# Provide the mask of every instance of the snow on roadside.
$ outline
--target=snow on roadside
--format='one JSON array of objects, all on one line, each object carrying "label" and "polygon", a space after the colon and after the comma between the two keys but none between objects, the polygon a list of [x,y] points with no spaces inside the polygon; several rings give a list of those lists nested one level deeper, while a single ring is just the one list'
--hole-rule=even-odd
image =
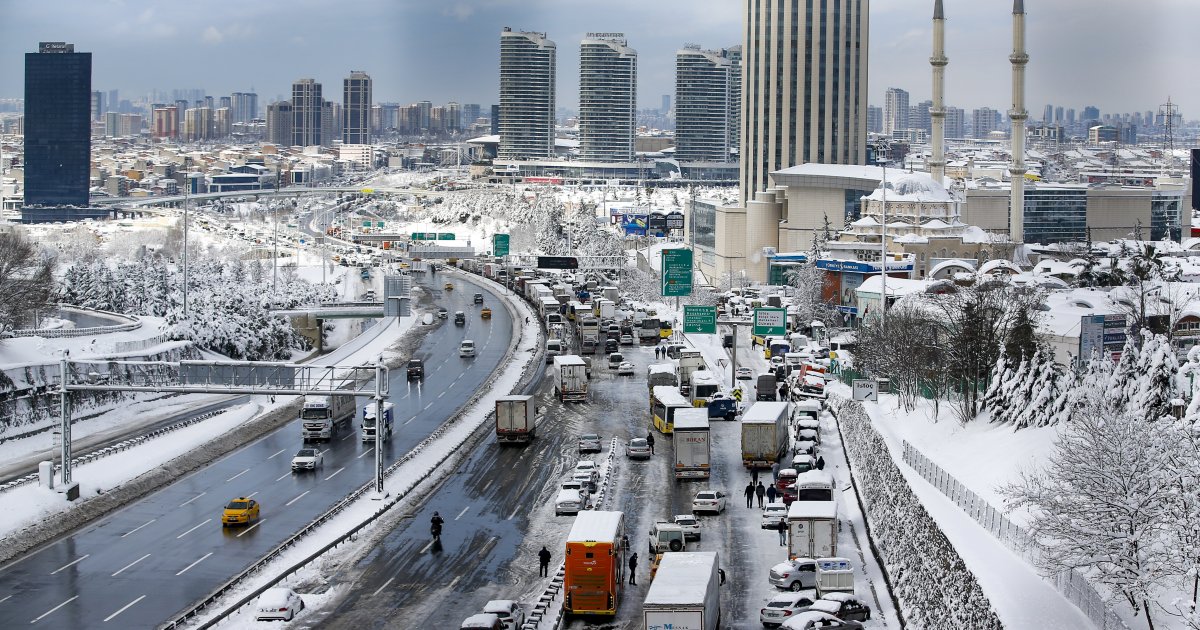
[{"label": "snow on roadside", "polygon": [[[922,478],[916,471],[903,462],[901,440],[907,436],[905,428],[915,423],[929,422],[918,415],[898,415],[893,411],[898,405],[893,395],[881,395],[879,403],[865,403],[865,407],[875,427],[888,445],[894,460],[914,492],[975,576],[998,616],[1007,628],[1023,628],[1090,629],[1096,626],[1048,582],[1042,579],[1030,564],[1008,549],[947,497]],[[982,464],[969,478],[976,480],[993,479],[1005,472],[985,465],[995,459],[988,454],[983,442],[975,441]],[[847,385],[831,383],[830,387],[839,394],[848,398],[851,393]],[[942,445],[947,450],[958,446],[957,438],[952,438]],[[943,421],[944,429],[956,428],[958,423]],[[983,495],[981,489],[971,488]],[[925,453],[936,460],[931,453]]]},{"label": "snow on roadside", "polygon": [[[540,341],[538,319],[522,300],[514,299],[508,303],[515,305],[518,315],[514,320],[514,327],[520,326],[520,340],[513,353],[513,358],[491,384],[487,392],[459,414],[459,420],[433,440],[414,449],[411,458],[385,479],[385,492],[391,497],[405,496],[389,509],[404,509],[422,500],[421,493],[411,492],[426,481],[425,476],[444,465],[451,468],[470,455],[469,450],[460,448],[487,420],[494,409],[496,399],[509,393],[517,386],[527,366],[537,355],[536,351]],[[314,532],[283,552],[262,571],[243,582],[195,618],[194,622],[203,622],[215,618],[228,606],[262,586],[275,581],[278,575],[343,535],[381,509],[382,503],[369,492]],[[335,566],[346,557],[360,552],[361,543],[350,543],[330,551],[285,579],[282,586],[300,583],[324,583],[323,569]],[[252,624],[253,601],[220,624],[222,628],[242,628]],[[294,623],[307,624],[302,614]],[[528,323],[521,322],[523,317],[528,317]],[[327,591],[322,597],[330,596],[331,591]]]}]

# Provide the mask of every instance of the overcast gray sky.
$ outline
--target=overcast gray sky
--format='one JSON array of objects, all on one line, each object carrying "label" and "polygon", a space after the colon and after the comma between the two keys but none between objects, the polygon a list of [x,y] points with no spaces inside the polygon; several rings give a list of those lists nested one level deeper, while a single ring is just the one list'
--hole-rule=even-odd
[{"label": "overcast gray sky", "polygon": [[[255,88],[262,103],[289,92],[292,80],[311,76],[324,84],[326,98],[340,100],[342,79],[354,69],[373,75],[376,101],[454,101],[487,105],[497,102],[498,34],[502,27],[546,32],[558,45],[558,101],[569,108],[577,104],[578,42],[587,31],[624,32],[639,55],[639,107],[658,107],[662,94],[674,93],[674,50],[689,42],[716,49],[741,42],[741,0],[166,0],[155,2],[116,0],[0,0],[0,97],[23,96],[23,53],[36,50],[38,41],[68,41],[93,54],[93,89],[120,89],[123,99],[146,94],[150,89],[203,88],[214,97]],[[1079,108],[1092,103],[1105,111],[1126,112],[1153,109],[1170,95],[1187,118],[1195,117],[1200,90],[1192,65],[1200,58],[1200,38],[1193,33],[1200,20],[1200,0],[1028,0],[1028,109],[1037,118],[1046,103]],[[947,103],[969,109],[980,106],[1009,107],[1010,0],[944,0],[947,19]],[[907,88],[914,102],[930,98],[931,0],[870,0],[870,103],[880,105],[886,87]]]}]

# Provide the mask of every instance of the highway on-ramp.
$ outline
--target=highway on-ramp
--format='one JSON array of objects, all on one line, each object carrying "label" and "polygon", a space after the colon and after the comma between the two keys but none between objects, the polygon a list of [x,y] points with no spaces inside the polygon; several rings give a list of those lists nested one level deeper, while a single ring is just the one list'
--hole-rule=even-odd
[{"label": "highway on-ramp", "polygon": [[[324,450],[324,467],[315,473],[293,474],[290,468],[291,457],[302,445],[299,423],[294,421],[150,495],[0,569],[0,628],[47,626],[54,628],[152,628],[208,593],[373,477],[373,443],[362,444],[357,431],[346,432],[320,447]],[[427,375],[423,384],[408,384],[403,368],[390,372],[390,400],[395,406],[395,432],[384,448],[389,463],[407,452],[457,411],[499,365],[510,344],[512,329],[510,313],[490,298],[494,313],[490,321],[482,320],[470,296],[480,288],[464,277],[439,274],[426,278],[437,305],[468,312],[465,328],[444,319],[425,337],[413,356],[425,359]],[[262,504],[262,518],[254,528],[222,528],[220,521],[223,505],[237,496],[251,496]],[[458,357],[458,343],[467,337],[476,341],[477,355],[474,359]],[[453,292],[441,289],[446,280],[457,286]]]}]

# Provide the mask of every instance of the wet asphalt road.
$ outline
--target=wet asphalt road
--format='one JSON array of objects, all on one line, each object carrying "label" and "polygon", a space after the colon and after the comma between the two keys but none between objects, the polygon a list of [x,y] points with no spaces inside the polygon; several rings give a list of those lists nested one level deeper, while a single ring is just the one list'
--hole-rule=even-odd
[{"label": "wet asphalt road", "polygon": [[[347,432],[324,445],[324,468],[314,473],[292,474],[289,459],[301,445],[299,422],[293,422],[131,505],[0,569],[0,628],[26,627],[32,624],[54,628],[153,627],[203,596],[287,538],[350,492],[370,480],[373,473],[373,444],[361,444],[357,431]],[[505,308],[494,308],[492,321],[480,320],[477,307],[469,303],[476,288],[460,275],[437,274],[431,278],[414,278],[432,284],[435,304],[469,313],[465,329],[443,320],[422,342],[415,355],[426,360],[427,375],[423,385],[408,385],[403,369],[391,371],[390,401],[395,404],[395,432],[384,450],[389,463],[430,434],[466,400],[465,392],[474,392],[498,365],[510,341],[511,319]],[[262,518],[257,527],[224,529],[220,523],[221,508],[230,498],[250,495],[263,504]],[[457,346],[464,337],[476,340],[478,356],[472,360],[458,357]],[[447,293],[440,287],[449,279],[458,289]]]}]

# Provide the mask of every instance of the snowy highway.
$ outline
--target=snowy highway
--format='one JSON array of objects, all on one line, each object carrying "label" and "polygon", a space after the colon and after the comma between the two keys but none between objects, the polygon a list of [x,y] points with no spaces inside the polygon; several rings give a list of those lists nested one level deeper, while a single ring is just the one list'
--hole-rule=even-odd
[{"label": "snowy highway", "polygon": [[[374,469],[373,444],[362,444],[357,431],[345,433],[319,448],[324,449],[324,467],[313,474],[291,473],[290,458],[301,446],[299,422],[294,421],[133,504],[0,569],[0,627],[12,628],[31,624],[75,628],[107,627],[117,622],[121,627],[153,627],[209,592],[370,479]],[[423,385],[407,383],[403,368],[391,371],[391,401],[395,406],[395,432],[385,447],[386,461],[392,462],[431,433],[458,409],[498,366],[509,344],[511,321],[507,309],[495,308],[492,321],[480,320],[477,307],[469,303],[476,284],[458,275],[451,279],[439,274],[429,279],[435,305],[469,313],[465,329],[442,319],[423,340],[413,356],[425,359],[427,375]],[[263,504],[261,522],[250,528],[222,528],[220,521],[223,504],[238,496],[249,496]],[[455,349],[464,337],[477,340],[477,357],[461,359]],[[444,292],[440,286],[449,279],[458,289]]]}]

